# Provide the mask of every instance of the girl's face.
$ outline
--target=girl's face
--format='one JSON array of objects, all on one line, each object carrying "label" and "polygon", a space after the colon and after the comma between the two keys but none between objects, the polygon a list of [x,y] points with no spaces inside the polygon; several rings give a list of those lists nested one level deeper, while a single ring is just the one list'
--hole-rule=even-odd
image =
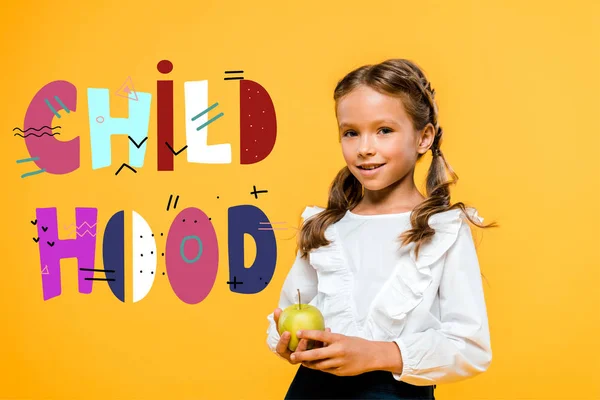
[{"label": "girl's face", "polygon": [[[434,137],[430,134],[423,137],[414,127],[399,98],[383,94],[367,86],[361,85],[338,101],[336,111],[338,122],[341,146],[344,158],[351,172],[360,182],[366,190],[377,191],[403,181],[406,176],[412,177],[418,154],[424,154],[430,146]],[[424,131],[433,131],[432,126]]]}]

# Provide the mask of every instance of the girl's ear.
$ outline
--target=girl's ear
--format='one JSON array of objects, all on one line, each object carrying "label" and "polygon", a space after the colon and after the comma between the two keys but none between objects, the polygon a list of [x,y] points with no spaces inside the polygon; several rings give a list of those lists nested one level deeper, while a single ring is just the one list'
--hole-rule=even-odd
[{"label": "girl's ear", "polygon": [[419,154],[425,154],[429,150],[433,143],[435,136],[435,128],[432,123],[428,123],[425,127],[419,134],[418,142],[417,146],[417,150]]}]

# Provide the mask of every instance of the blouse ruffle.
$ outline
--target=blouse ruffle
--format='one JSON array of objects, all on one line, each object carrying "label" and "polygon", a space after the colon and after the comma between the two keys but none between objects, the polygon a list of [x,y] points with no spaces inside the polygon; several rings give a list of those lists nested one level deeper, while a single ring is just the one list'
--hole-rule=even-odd
[{"label": "blouse ruffle", "polygon": [[[354,277],[348,266],[335,224],[330,225],[325,232],[325,236],[331,243],[313,250],[309,254],[310,264],[316,269],[318,276],[318,290],[317,301],[324,316],[327,327],[332,326],[349,336],[359,336],[372,340],[389,340],[399,337],[406,324],[407,315],[421,303],[425,292],[432,282],[433,278],[431,268],[456,241],[461,225],[468,221],[459,208],[432,215],[429,220],[429,224],[436,232],[430,241],[421,245],[418,260],[415,255],[415,243],[400,247],[400,252],[410,251],[410,257],[401,257],[390,276],[372,302],[364,323],[357,324],[355,305],[353,299]],[[302,215],[305,220],[323,211],[322,207],[306,207]],[[474,219],[483,222],[476,209],[467,208],[469,215]]]}]

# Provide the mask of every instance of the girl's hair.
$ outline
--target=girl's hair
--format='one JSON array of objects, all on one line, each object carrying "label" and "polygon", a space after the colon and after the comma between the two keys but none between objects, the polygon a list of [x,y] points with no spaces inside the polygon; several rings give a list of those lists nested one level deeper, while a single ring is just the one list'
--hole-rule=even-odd
[{"label": "girl's hair", "polygon": [[[435,91],[421,69],[414,62],[403,59],[390,59],[378,64],[362,66],[351,72],[338,82],[334,92],[335,102],[359,86],[364,85],[380,92],[400,99],[416,130],[423,130],[429,122],[434,126],[435,136],[431,147],[433,158],[426,179],[426,199],[411,211],[410,219],[412,228],[402,233],[399,238],[402,246],[416,241],[415,254],[418,258],[420,246],[433,237],[435,230],[428,225],[429,218],[435,214],[453,209],[460,208],[468,219],[475,225],[481,228],[496,227],[496,222],[484,226],[470,217],[466,210],[467,206],[461,202],[450,205],[450,186],[456,183],[458,177],[446,160],[440,149],[443,132],[438,120],[438,109],[435,100]],[[324,234],[327,227],[341,219],[347,211],[353,209],[363,197],[363,189],[361,184],[346,166],[340,170],[331,185],[326,209],[303,224],[298,240],[298,247],[303,258],[313,249],[330,244]],[[446,170],[453,179],[447,180]],[[417,160],[423,155],[419,154]]]}]

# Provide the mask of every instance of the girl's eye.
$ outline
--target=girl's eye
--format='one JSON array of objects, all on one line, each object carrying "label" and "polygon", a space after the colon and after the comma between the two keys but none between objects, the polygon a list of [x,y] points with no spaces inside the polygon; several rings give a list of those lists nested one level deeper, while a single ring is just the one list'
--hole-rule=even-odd
[{"label": "girl's eye", "polygon": [[[356,135],[356,132],[349,130],[350,131],[346,131],[343,135],[343,137],[346,137]],[[382,128],[379,130],[387,134],[393,132],[393,130],[389,128],[385,127],[383,128]]]}]

